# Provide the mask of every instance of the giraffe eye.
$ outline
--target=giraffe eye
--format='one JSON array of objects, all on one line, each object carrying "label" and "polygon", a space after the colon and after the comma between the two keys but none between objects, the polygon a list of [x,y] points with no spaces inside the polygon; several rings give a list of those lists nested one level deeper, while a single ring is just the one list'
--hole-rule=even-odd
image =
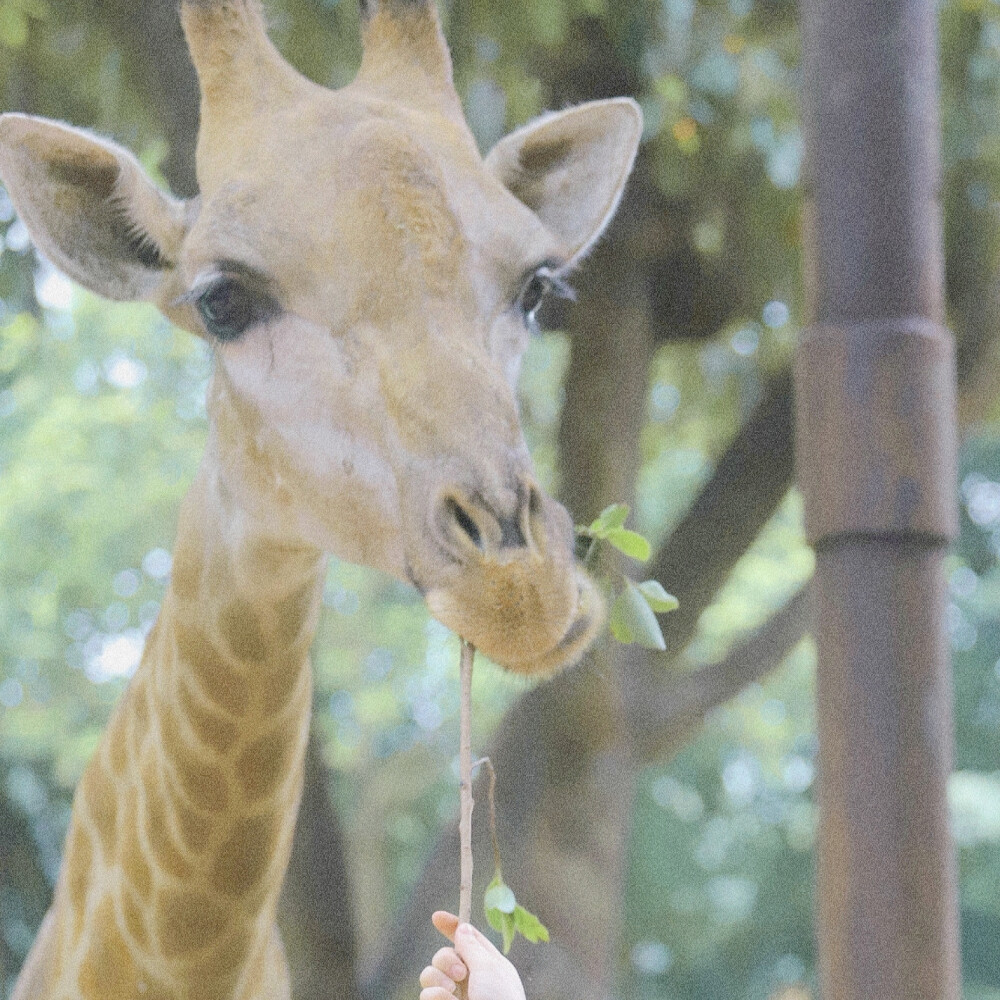
[{"label": "giraffe eye", "polygon": [[270,296],[250,287],[239,278],[229,275],[221,275],[204,289],[196,298],[196,307],[209,333],[221,342],[229,342],[239,339],[247,329],[272,317],[277,310],[276,304]]},{"label": "giraffe eye", "polygon": [[518,296],[517,305],[525,320],[533,328],[535,324],[535,314],[544,301],[547,295],[554,294],[563,298],[574,298],[572,289],[554,268],[547,265],[542,265],[531,272],[524,281]]},{"label": "giraffe eye", "polygon": [[540,269],[533,274],[529,278],[522,289],[519,300],[520,309],[526,318],[533,319],[535,313],[552,287],[551,279],[545,269]]}]

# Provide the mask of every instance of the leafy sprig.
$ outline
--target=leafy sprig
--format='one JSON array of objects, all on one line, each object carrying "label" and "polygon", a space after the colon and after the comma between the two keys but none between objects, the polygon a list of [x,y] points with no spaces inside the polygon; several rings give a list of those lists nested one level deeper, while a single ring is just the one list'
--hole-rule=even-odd
[{"label": "leafy sprig", "polygon": [[549,941],[549,933],[547,929],[536,916],[517,903],[514,892],[504,883],[501,870],[497,869],[494,878],[488,886],[484,899],[485,915],[491,926],[502,935],[504,954],[508,953],[515,937],[518,932],[532,943],[545,942]]},{"label": "leafy sprig", "polygon": [[[610,628],[614,638],[623,643],[636,642],[648,648],[664,650],[665,643],[656,614],[675,610],[679,603],[657,580],[649,579],[637,584],[616,569],[609,584],[614,596],[610,613]],[[489,815],[494,857],[494,876],[486,890],[483,903],[486,920],[502,936],[504,954],[508,953],[518,933],[533,943],[549,941],[549,931],[537,917],[518,903],[514,891],[504,882],[496,829],[495,802],[495,772],[488,757],[478,761],[489,770]],[[630,511],[626,504],[615,504],[606,508],[590,526],[577,526],[577,533],[592,540],[584,562],[588,567],[592,564],[599,545],[608,544],[638,562],[647,562],[651,555],[651,545],[643,535],[625,527]],[[471,822],[462,834],[463,871],[461,915],[468,905],[471,886]],[[468,761],[467,724],[463,722],[463,763],[462,781],[463,813],[471,818],[471,774],[473,767]],[[463,685],[462,706],[463,720],[467,720],[471,713],[471,689],[472,647],[463,642]],[[466,864],[468,868],[468,879],[464,873]]]},{"label": "leafy sprig", "polygon": [[591,551],[587,553],[589,558],[598,541],[605,541],[621,551],[626,555],[641,562],[647,562],[651,555],[651,546],[647,539],[639,533],[623,527],[631,510],[627,504],[617,503],[606,508],[589,527],[577,526],[577,533],[592,539]]},{"label": "leafy sprig", "polygon": [[[614,595],[609,616],[609,627],[615,639],[625,644],[634,642],[651,649],[665,650],[665,641],[656,614],[674,611],[679,605],[678,600],[666,591],[658,581],[651,579],[637,584],[622,574],[616,572],[610,586]],[[628,505],[619,503],[608,506],[590,526],[577,526],[577,534],[592,539],[584,564],[591,565],[599,543],[606,543],[639,562],[647,562],[651,555],[651,546],[647,539],[639,533],[624,527],[630,512]]]},{"label": "leafy sprig", "polygon": [[494,858],[494,877],[484,894],[484,909],[486,917],[491,926],[502,935],[504,954],[508,953],[515,937],[519,933],[533,943],[549,941],[549,931],[537,917],[517,902],[514,891],[504,882],[496,826],[495,794],[496,774],[489,757],[477,762],[485,766],[489,774],[488,798],[490,829]]}]

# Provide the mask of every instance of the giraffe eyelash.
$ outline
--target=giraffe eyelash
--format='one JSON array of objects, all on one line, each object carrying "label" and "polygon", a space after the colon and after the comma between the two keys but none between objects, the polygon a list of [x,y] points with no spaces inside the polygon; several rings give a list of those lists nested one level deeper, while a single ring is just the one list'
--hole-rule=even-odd
[{"label": "giraffe eyelash", "polygon": [[575,301],[577,297],[576,290],[569,282],[567,273],[564,271],[550,271],[548,275],[550,282],[549,293],[555,297],[564,300]]}]

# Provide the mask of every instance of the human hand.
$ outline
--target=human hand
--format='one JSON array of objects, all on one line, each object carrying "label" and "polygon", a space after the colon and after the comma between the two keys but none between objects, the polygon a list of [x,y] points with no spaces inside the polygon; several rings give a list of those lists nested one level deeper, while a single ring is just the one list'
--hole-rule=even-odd
[{"label": "human hand", "polygon": [[515,968],[482,933],[469,924],[459,924],[457,916],[439,910],[432,915],[433,925],[455,945],[441,948],[420,975],[420,1000],[453,1000],[457,995],[457,984],[467,980],[467,1000],[526,1000],[523,986]]}]

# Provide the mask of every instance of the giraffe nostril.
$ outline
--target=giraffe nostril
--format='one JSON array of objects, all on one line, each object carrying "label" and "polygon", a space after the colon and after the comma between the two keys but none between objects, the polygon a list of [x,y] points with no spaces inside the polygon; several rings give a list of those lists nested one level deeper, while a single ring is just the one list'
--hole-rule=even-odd
[{"label": "giraffe nostril", "polygon": [[531,484],[528,489],[527,503],[523,507],[522,511],[523,525],[522,531],[526,544],[530,541],[538,551],[545,552],[545,539],[543,501],[542,495],[537,486]]},{"label": "giraffe nostril", "polygon": [[528,495],[528,510],[530,515],[540,515],[542,510],[542,496],[538,487],[532,484],[529,488]]},{"label": "giraffe nostril", "polygon": [[478,549],[483,550],[483,542],[481,533],[476,523],[468,512],[452,497],[446,497],[445,506],[451,520],[472,543]]},{"label": "giraffe nostril", "polygon": [[460,563],[488,556],[506,562],[517,558],[530,551],[543,556],[547,547],[545,522],[548,514],[545,497],[535,485],[528,481],[509,491],[499,491],[489,501],[480,490],[452,486],[441,495],[436,505],[435,522],[438,536],[452,556]]}]

